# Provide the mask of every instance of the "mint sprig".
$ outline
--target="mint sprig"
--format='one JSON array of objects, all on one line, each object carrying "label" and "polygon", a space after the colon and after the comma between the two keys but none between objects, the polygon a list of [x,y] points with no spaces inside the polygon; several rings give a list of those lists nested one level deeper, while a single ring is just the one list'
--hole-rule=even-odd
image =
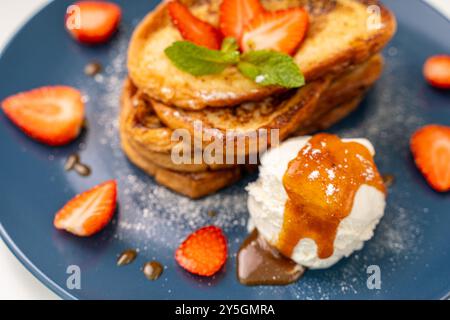
[{"label": "mint sprig", "polygon": [[166,49],[165,53],[175,66],[179,69],[195,76],[200,76],[214,74],[218,74],[224,71],[227,67],[238,63],[240,54],[237,50],[231,50],[232,48],[229,44],[221,51],[215,50],[211,50],[207,48],[195,45],[194,43],[186,41],[178,41]]},{"label": "mint sprig", "polygon": [[236,40],[232,38],[227,38],[223,41],[221,50],[212,50],[204,47],[198,46],[191,42],[187,41],[180,41],[176,42],[164,51],[167,56],[177,68],[192,75],[197,76],[219,74],[225,70],[228,66],[237,66],[238,70],[246,77],[263,86],[268,86],[273,85],[288,88],[299,88],[305,84],[305,80],[299,68],[291,56],[278,52],[266,50],[248,52],[241,55]]}]

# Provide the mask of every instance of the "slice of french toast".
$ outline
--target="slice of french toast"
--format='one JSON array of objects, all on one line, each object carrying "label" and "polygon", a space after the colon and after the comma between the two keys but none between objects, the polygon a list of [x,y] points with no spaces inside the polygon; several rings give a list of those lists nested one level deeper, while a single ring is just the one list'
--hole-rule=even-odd
[{"label": "slice of french toast", "polygon": [[[170,20],[167,11],[167,2],[163,2],[141,22],[135,31],[130,44],[128,56],[128,64],[129,74],[135,85],[151,98],[162,103],[186,109],[197,110],[209,107],[229,107],[245,102],[262,100],[276,93],[283,92],[283,88],[271,86],[267,87],[261,86],[246,78],[234,67],[229,67],[222,74],[196,77],[177,69],[165,55],[164,50],[176,41],[182,40],[182,36]],[[392,37],[396,29],[396,23],[394,15],[378,1],[362,0],[262,0],[263,5],[269,10],[275,10],[298,6],[306,7],[310,15],[310,26],[306,39],[294,57],[308,83],[327,75],[338,74],[352,66],[362,63],[381,50]],[[214,25],[218,25],[218,13],[221,0],[183,0],[196,16]]]},{"label": "slice of french toast", "polygon": [[[135,140],[135,137],[129,135],[129,131],[125,130],[125,121],[123,121],[127,112],[127,108],[131,107],[132,96],[128,94],[128,100],[126,93],[132,92],[126,84],[124,92],[124,103],[122,107],[120,131],[123,150],[131,162],[149,175],[154,177],[156,182],[178,193],[193,199],[197,199],[214,193],[238,181],[244,173],[255,168],[250,166],[233,166],[227,169],[218,170],[214,171],[206,166],[201,166],[195,167],[191,165],[174,165],[171,161],[170,153],[159,153],[150,151],[141,144]],[[355,95],[349,98],[350,100],[338,105],[324,107],[318,108],[321,110],[331,110],[330,112],[323,114],[315,119],[314,123],[310,123],[298,129],[295,134],[307,135],[319,130],[324,130],[339,121],[356,108],[364,97],[364,93],[356,91]]]},{"label": "slice of french toast", "polygon": [[121,102],[120,123],[120,131],[122,139],[127,139],[129,145],[140,152],[141,157],[150,161],[157,166],[170,170],[185,172],[202,172],[210,170],[221,170],[235,167],[234,165],[218,164],[213,164],[209,165],[203,162],[197,164],[193,161],[185,164],[177,164],[173,163],[171,156],[173,150],[177,147],[177,143],[172,141],[173,130],[165,126],[159,119],[154,112],[151,104],[137,89],[133,84],[130,79],[126,79],[124,84]]},{"label": "slice of french toast", "polygon": [[191,198],[196,199],[212,194],[220,190],[237,182],[241,177],[243,167],[237,166],[231,169],[215,171],[210,171],[189,173],[170,170],[157,165],[143,156],[140,150],[132,145],[128,139],[122,137],[122,147],[128,158],[131,162],[149,175],[154,177],[157,182],[173,191]]},{"label": "slice of french toast", "polygon": [[[261,141],[260,130],[266,129],[268,133],[263,137],[263,143],[270,142],[271,130],[278,130],[278,141],[283,141],[300,127],[309,125],[331,108],[349,100],[356,94],[365,92],[381,75],[383,68],[383,59],[380,55],[376,55],[366,63],[355,67],[333,80],[318,80],[311,82],[302,88],[274,97],[268,98],[261,102],[248,102],[232,108],[209,108],[197,111],[193,111],[172,107],[156,101],[152,102],[153,108],[160,120],[168,127],[175,129],[186,129],[195,137],[200,137],[199,130],[201,131],[204,144],[212,143],[217,140],[221,141],[224,146],[224,153],[229,152],[228,142],[231,142],[231,149],[237,145],[236,141],[241,137],[245,137],[245,148],[234,150],[235,154],[258,152],[262,146],[258,145]],[[198,127],[197,123],[202,123],[201,129]]]}]

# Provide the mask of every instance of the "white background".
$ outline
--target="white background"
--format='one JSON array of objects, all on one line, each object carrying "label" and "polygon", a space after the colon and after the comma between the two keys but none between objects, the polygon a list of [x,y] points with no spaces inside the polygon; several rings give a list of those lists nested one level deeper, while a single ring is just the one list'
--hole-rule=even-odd
[{"label": "white background", "polygon": [[[60,299],[36,279],[24,268],[8,249],[1,239],[0,242],[0,299]],[[37,10],[50,1],[48,0],[22,0],[18,1],[6,0],[0,0],[0,51],[16,30]],[[426,0],[438,8],[450,18],[450,0]],[[401,2],[406,0],[397,0]]]}]

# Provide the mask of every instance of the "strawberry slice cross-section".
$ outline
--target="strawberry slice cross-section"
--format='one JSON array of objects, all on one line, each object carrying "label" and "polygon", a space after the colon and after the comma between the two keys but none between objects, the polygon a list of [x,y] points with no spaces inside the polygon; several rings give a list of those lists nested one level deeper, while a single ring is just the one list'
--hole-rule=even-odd
[{"label": "strawberry slice cross-section", "polygon": [[418,168],[422,173],[432,188],[439,192],[446,192],[450,191],[450,127],[438,125],[428,125],[418,130],[413,136],[411,140],[411,148],[415,162]]},{"label": "strawberry slice cross-section", "polygon": [[251,20],[258,16],[263,14],[265,11],[259,0],[224,0],[221,5],[220,10],[220,27],[222,34],[226,37],[232,37],[238,40],[242,38],[241,37],[245,27],[249,24]]},{"label": "strawberry slice cross-section", "polygon": [[52,146],[59,146],[67,144],[74,140],[80,133],[84,119],[84,106],[81,93],[77,90],[73,88],[64,86],[53,86],[40,88],[8,97],[2,103],[2,108],[7,117],[23,131],[29,136],[42,143]]},{"label": "strawberry slice cross-section", "polygon": [[256,16],[245,28],[241,40],[241,47],[244,52],[254,50],[271,50],[283,52],[287,54],[294,54],[304,39],[306,35],[309,23],[308,13],[302,8],[291,8],[291,9],[269,12]]},{"label": "strawberry slice cross-section", "polygon": [[217,28],[206,22],[201,20],[192,14],[188,7],[187,7],[178,1],[174,0],[169,2],[168,7],[169,14],[174,25],[177,27],[184,39],[192,42],[198,45],[214,50],[220,49],[222,40],[222,36]]},{"label": "strawberry slice cross-section", "polygon": [[77,196],[68,202],[56,215],[54,221],[54,225],[57,229],[64,230],[75,235],[82,237],[89,237],[101,231],[111,220],[116,209],[117,197],[117,185],[115,181],[108,181],[93,188]]}]

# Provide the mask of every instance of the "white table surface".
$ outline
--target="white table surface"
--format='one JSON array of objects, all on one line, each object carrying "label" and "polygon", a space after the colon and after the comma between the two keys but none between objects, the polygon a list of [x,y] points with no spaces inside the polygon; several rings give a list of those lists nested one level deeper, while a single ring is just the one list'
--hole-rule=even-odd
[{"label": "white table surface", "polygon": [[[42,284],[27,270],[21,264],[8,249],[1,239],[0,241],[0,299],[32,299],[47,300],[58,299],[60,298]],[[9,39],[13,36],[15,31],[33,15],[38,10],[51,0],[22,0],[18,1],[6,0],[0,0],[0,51]],[[430,3],[443,12],[450,18],[450,0],[424,0]]]}]

